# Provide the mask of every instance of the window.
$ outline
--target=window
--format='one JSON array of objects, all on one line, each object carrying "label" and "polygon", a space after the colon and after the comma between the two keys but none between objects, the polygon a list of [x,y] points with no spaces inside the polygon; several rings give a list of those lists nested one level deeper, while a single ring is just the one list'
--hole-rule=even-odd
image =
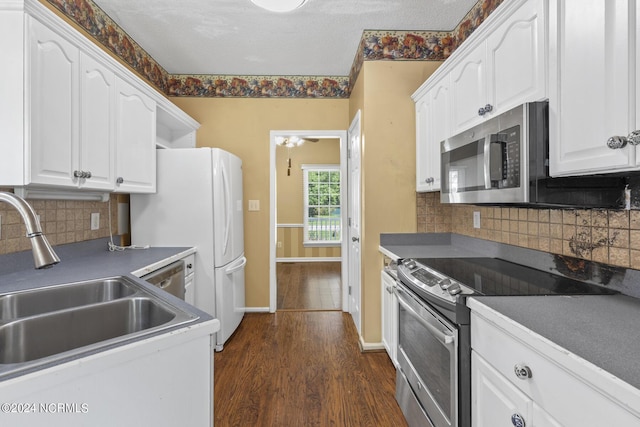
[{"label": "window", "polygon": [[302,165],[303,173],[304,208],[304,246],[335,246],[340,244],[342,235],[341,212],[341,178],[339,165]]}]

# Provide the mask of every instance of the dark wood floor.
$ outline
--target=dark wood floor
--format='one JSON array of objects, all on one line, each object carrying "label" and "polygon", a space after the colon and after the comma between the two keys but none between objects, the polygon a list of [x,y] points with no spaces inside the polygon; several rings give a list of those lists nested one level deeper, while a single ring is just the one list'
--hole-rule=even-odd
[{"label": "dark wood floor", "polygon": [[341,310],[342,306],[341,295],[341,262],[296,262],[294,263],[277,263],[277,310]]},{"label": "dark wood floor", "polygon": [[283,311],[273,314],[248,312],[237,330],[220,353],[215,353],[215,426],[303,427],[312,426],[376,426],[407,426],[394,397],[395,383],[395,371],[386,353],[360,353],[356,330],[349,315],[338,311]]}]

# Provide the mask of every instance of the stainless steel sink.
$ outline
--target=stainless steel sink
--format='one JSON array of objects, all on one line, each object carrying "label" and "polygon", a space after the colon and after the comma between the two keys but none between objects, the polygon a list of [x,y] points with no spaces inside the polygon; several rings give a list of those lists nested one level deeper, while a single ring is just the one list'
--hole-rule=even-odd
[{"label": "stainless steel sink", "polygon": [[68,358],[74,358],[125,342],[141,338],[171,328],[197,320],[199,316],[180,309],[126,276],[62,285],[0,295],[0,378],[31,368],[58,363]]},{"label": "stainless steel sink", "polygon": [[75,307],[118,299],[134,294],[137,290],[129,285],[121,278],[108,279],[62,285],[8,294],[0,296],[0,321],[4,321]]}]

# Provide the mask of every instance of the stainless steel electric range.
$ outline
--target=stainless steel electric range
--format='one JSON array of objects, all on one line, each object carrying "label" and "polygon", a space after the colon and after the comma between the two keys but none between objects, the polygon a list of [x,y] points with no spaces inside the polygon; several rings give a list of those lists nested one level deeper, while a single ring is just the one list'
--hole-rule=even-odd
[{"label": "stainless steel electric range", "polygon": [[471,427],[471,383],[470,313],[465,301],[469,296],[558,295],[587,294],[612,294],[617,292],[606,288],[578,281],[549,272],[538,270],[496,258],[429,258],[425,259],[405,259],[398,263],[398,277],[396,291],[399,303],[398,371],[396,385],[396,397],[410,426],[447,427]]}]

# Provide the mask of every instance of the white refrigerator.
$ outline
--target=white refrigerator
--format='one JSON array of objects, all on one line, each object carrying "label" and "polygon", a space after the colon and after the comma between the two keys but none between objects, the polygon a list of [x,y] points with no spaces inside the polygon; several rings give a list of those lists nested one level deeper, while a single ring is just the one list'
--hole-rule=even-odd
[{"label": "white refrigerator", "polygon": [[183,148],[157,150],[157,192],[153,194],[132,194],[130,202],[131,216],[132,245],[170,246],[183,246],[196,247],[194,292],[187,290],[186,300],[219,320],[221,328],[217,335],[216,351],[221,351],[225,343],[241,322],[245,312],[245,296],[244,269],[247,261],[244,255],[242,168],[242,160],[231,153],[215,148]]}]

